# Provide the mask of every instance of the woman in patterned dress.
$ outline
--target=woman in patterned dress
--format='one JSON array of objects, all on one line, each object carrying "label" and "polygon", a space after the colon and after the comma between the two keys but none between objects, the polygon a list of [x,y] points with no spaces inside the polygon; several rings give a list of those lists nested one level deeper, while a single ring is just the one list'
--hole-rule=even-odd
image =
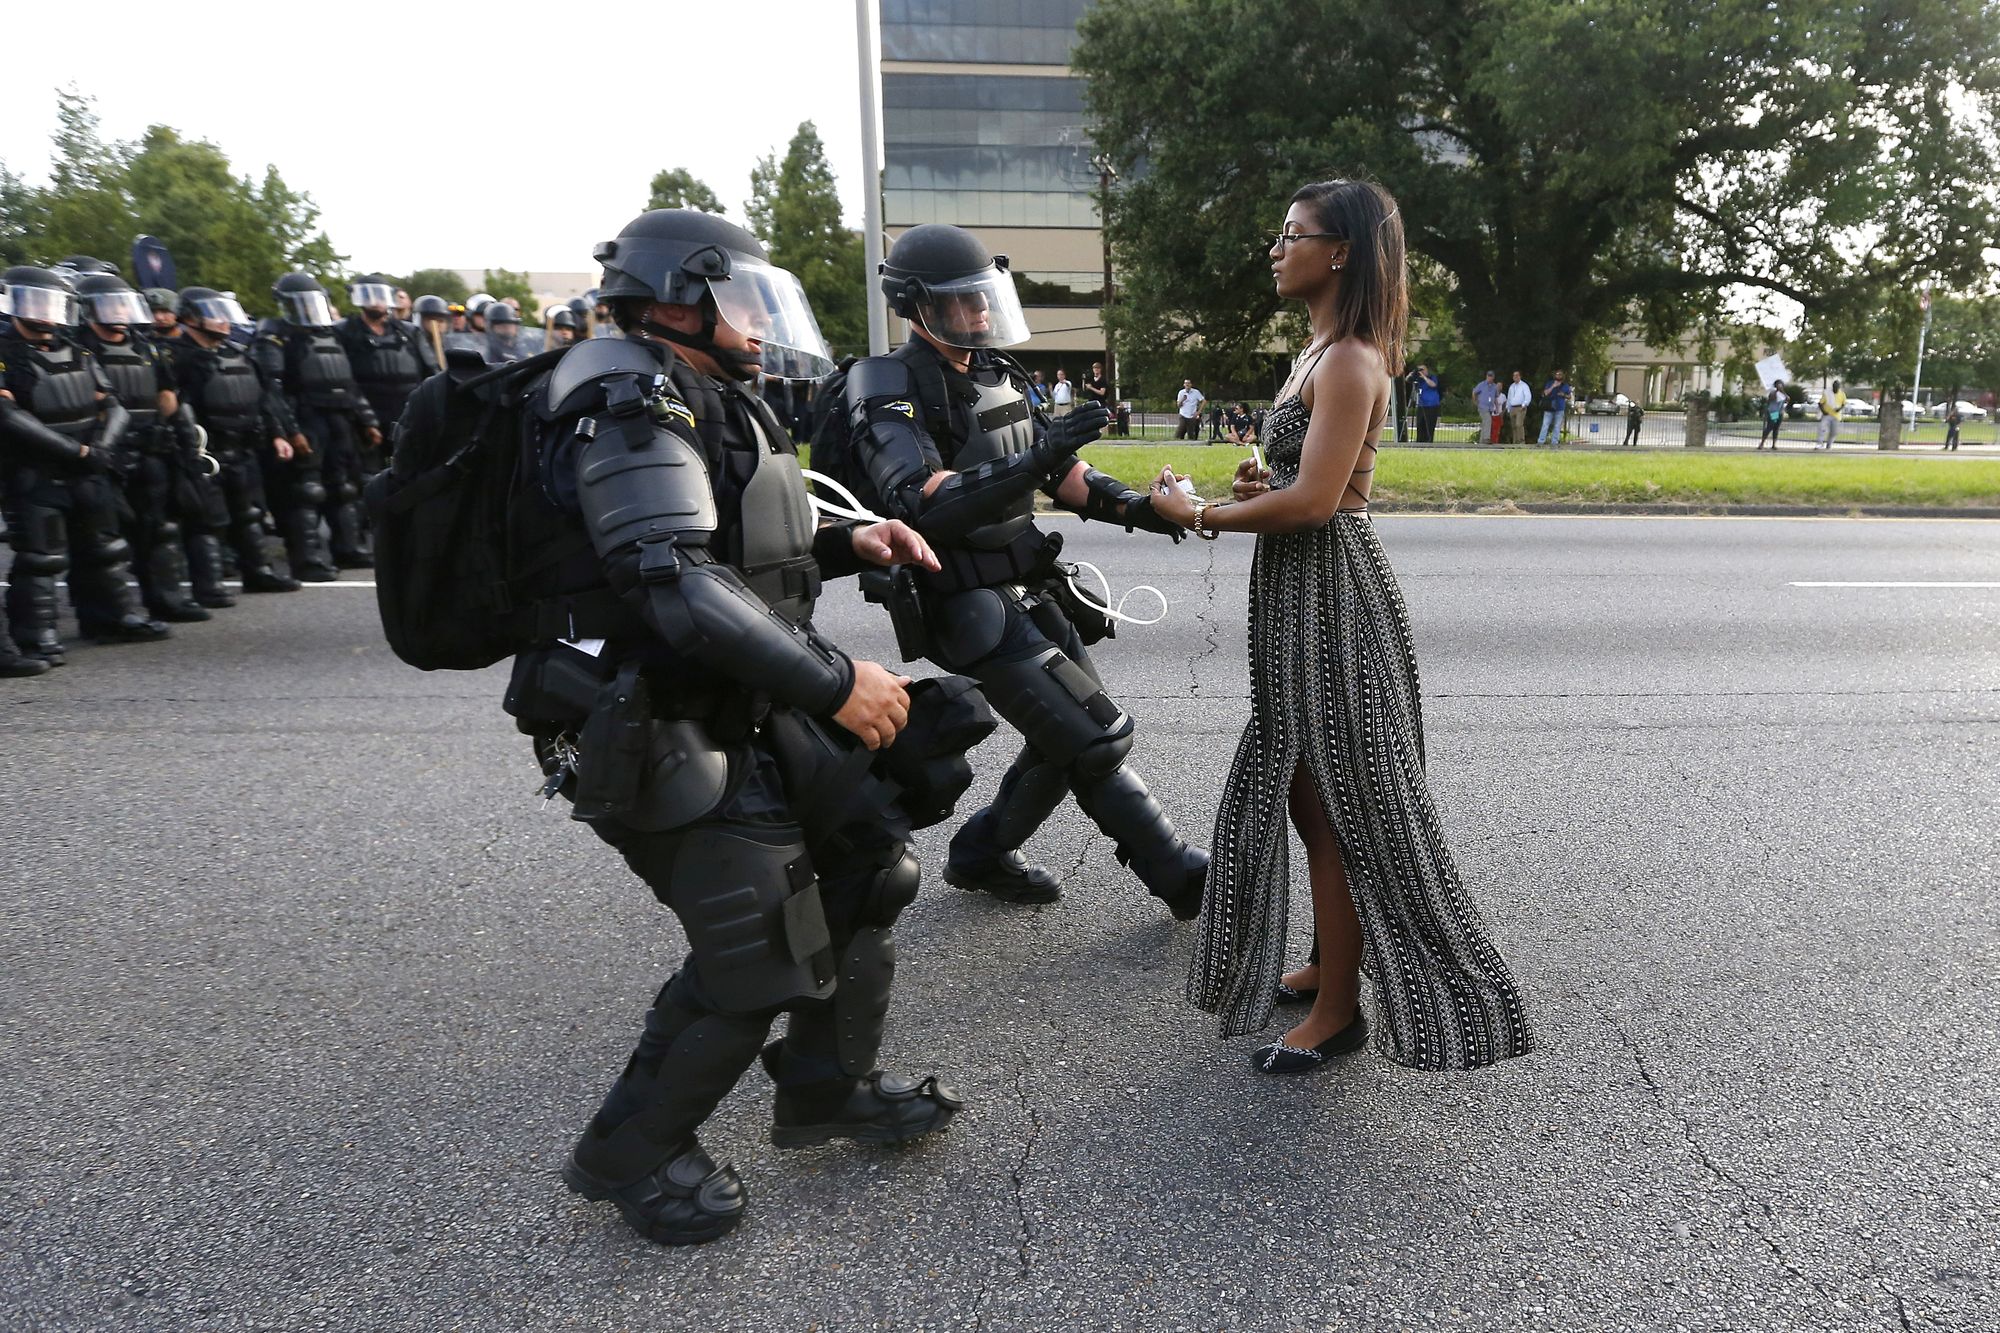
[{"label": "woman in patterned dress", "polygon": [[[1221,1017],[1225,1037],[1265,1027],[1276,1003],[1311,1003],[1304,1018],[1252,1058],[1260,1073],[1304,1073],[1367,1043],[1371,1029],[1360,1004],[1362,975],[1374,982],[1381,1021],[1375,1044],[1391,1059],[1421,1069],[1471,1069],[1525,1053],[1531,1043],[1519,993],[1460,881],[1427,789],[1416,663],[1404,604],[1366,511],[1378,437],[1389,408],[1406,321],[1404,232],[1393,199],[1370,182],[1330,181],[1300,189],[1269,249],[1277,294],[1306,304],[1313,335],[1265,424],[1266,473],[1248,459],[1238,469],[1234,504],[1212,504],[1157,485],[1154,508],[1208,538],[1225,531],[1258,534],[1250,591],[1251,711],[1218,812],[1200,939],[1187,981],[1190,1000]],[[1287,816],[1306,848],[1315,919],[1315,948],[1307,965],[1280,977],[1288,909]]]}]

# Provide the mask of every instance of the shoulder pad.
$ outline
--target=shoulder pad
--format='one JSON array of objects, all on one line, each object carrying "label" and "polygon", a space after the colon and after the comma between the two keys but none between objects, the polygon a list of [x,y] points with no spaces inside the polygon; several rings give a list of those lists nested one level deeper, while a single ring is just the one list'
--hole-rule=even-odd
[{"label": "shoulder pad", "polygon": [[446,368],[453,382],[462,384],[485,373],[490,367],[478,350],[462,347],[451,347],[446,349]]},{"label": "shoulder pad", "polygon": [[914,394],[914,382],[908,366],[900,359],[888,356],[873,356],[856,361],[847,373],[846,394],[849,405],[858,405],[869,400],[883,398],[911,398]]},{"label": "shoulder pad", "polygon": [[634,339],[591,339],[569,347],[557,362],[548,379],[548,403],[559,416],[580,405],[579,398],[596,381],[619,375],[638,375],[648,379],[667,372],[669,366],[651,345]]}]

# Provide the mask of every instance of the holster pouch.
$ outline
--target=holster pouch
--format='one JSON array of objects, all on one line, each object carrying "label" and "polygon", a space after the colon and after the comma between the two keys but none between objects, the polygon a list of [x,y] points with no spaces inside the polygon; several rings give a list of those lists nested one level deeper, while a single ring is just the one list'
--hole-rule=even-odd
[{"label": "holster pouch", "polygon": [[893,814],[896,793],[869,773],[874,755],[845,732],[838,733],[795,709],[777,708],[764,719],[763,734],[776,763],[795,818],[815,842],[852,823],[880,823]]},{"label": "holster pouch", "polygon": [[606,668],[599,659],[560,644],[546,649],[524,652],[516,655],[503,709],[517,720],[518,729],[527,734],[544,734],[576,727],[591,714],[606,680]]},{"label": "holster pouch", "polygon": [[599,685],[579,736],[579,765],[572,818],[587,820],[608,817],[623,820],[635,807],[651,744],[651,722],[648,691],[638,662],[626,663],[611,680]]},{"label": "holster pouch", "polygon": [[930,657],[934,647],[926,622],[926,596],[912,566],[902,565],[894,568],[891,572],[887,603],[900,657],[905,663],[922,661]]},{"label": "holster pouch", "polygon": [[1036,590],[1051,600],[1075,629],[1081,642],[1087,646],[1116,636],[1116,621],[1078,596],[1071,582],[1080,574],[1077,565],[1057,560],[1055,564],[1055,576],[1039,586]]}]

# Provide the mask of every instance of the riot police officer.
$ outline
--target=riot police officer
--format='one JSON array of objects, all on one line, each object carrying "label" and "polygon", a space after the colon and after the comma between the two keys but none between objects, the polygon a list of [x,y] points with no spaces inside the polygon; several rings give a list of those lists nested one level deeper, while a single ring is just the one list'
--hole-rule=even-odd
[{"label": "riot police officer", "polygon": [[[392,312],[398,289],[387,279],[377,274],[356,280],[349,288],[350,303],[355,309],[335,328],[362,394],[374,413],[378,426],[392,427],[401,415],[408,398],[427,373],[419,353],[419,336]],[[370,476],[382,466],[373,445],[361,449],[362,473]]]},{"label": "riot police officer", "polygon": [[[764,360],[792,352],[828,363],[796,277],[769,265],[757,239],[724,219],[686,209],[645,213],[595,250],[628,340],[585,341],[566,353],[535,389],[515,542],[542,571],[531,589],[551,638],[517,658],[507,706],[538,745],[550,783],[682,920],[691,954],[654,1000],[636,1049],[564,1168],[568,1184],[591,1199],[612,1199],[635,1228],[662,1244],[699,1243],[735,1227],[745,1206],[741,1179],[704,1153],[695,1131],[758,1055],[778,1086],[773,1141],[783,1148],[843,1139],[894,1144],[945,1128],[961,1102],[934,1078],[904,1078],[875,1068],[894,966],[891,924],[917,893],[919,868],[906,843],[920,805],[942,819],[971,777],[961,758],[968,736],[938,747],[922,739],[930,706],[950,697],[843,653],[811,624],[821,577],[894,561],[935,563],[927,546],[903,524],[816,526],[794,449],[748,385]],[[402,429],[413,433],[445,380],[421,390]],[[791,1013],[784,1040],[764,1045],[777,1013]]]},{"label": "riot police officer", "polygon": [[211,619],[208,611],[189,598],[182,586],[188,574],[181,513],[183,457],[200,453],[192,417],[181,413],[170,358],[138,331],[151,326],[151,312],[140,296],[115,274],[101,272],[82,277],[76,284],[84,322],[79,341],[90,350],[130,418],[121,464],[124,495],[130,516],[127,526],[142,601],[151,617],[168,622],[197,622]]},{"label": "riot police officer", "polygon": [[1117,855],[1180,920],[1198,916],[1208,857],[1185,843],[1125,759],[1133,743],[1134,720],[1107,695],[1065,606],[1090,614],[1065,594],[1054,564],[1061,542],[1036,527],[1032,509],[1037,488],[1080,515],[1180,538],[1182,529],[1152,514],[1150,499],[1074,458],[1077,448],[1098,436],[1109,414],[1094,403],[1051,422],[1033,409],[1026,395],[1027,376],[997,349],[1026,340],[1027,328],[1004,256],[993,257],[971,232],[925,223],[897,238],[880,279],[896,312],[912,323],[912,338],[892,355],[862,359],[847,374],[845,396],[853,454],[883,513],[907,521],[936,546],[943,569],[916,579],[929,659],[979,680],[995,710],[1021,732],[1025,743],[990,803],[953,837],[945,879],[1011,901],[1050,902],[1061,894],[1056,876],[1026,862],[1019,849],[1068,792],[1117,846]]},{"label": "riot police officer", "polygon": [[84,636],[115,643],[167,638],[168,626],[138,614],[128,587],[129,547],[119,532],[116,475],[129,417],[91,353],[70,338],[80,313],[69,281],[48,269],[18,265],[0,275],[7,288],[10,327],[0,339],[0,449],[4,449],[7,520],[15,553],[6,600],[13,635],[21,653],[60,666],[67,658],[57,627],[56,578],[67,570],[72,604]]},{"label": "riot police officer", "polygon": [[419,360],[423,379],[441,372],[445,365],[445,351],[453,317],[451,304],[439,295],[426,295],[418,297],[414,305],[418,331],[414,343]]},{"label": "riot police officer", "polygon": [[145,289],[144,296],[151,315],[151,325],[150,334],[156,345],[168,342],[179,336],[178,306],[179,302],[178,293],[171,289],[155,287]]},{"label": "riot police officer", "polygon": [[483,312],[487,326],[483,355],[488,362],[499,363],[521,359],[527,352],[521,337],[522,320],[519,312],[506,302],[494,300],[485,306]]},{"label": "riot police officer", "polygon": [[[382,439],[375,412],[356,381],[353,367],[335,331],[331,305],[322,286],[310,274],[296,272],[282,276],[272,288],[282,313],[277,329],[254,340],[252,358],[284,395],[299,430],[290,459],[264,454],[267,494],[276,513],[294,576],[313,582],[333,581],[337,568],[372,568],[360,504],[364,449],[381,445]],[[323,515],[332,534],[330,554],[319,527]]]},{"label": "riot police officer", "polygon": [[567,346],[577,342],[579,322],[575,311],[568,305],[552,307],[546,316],[545,347]]},{"label": "riot police officer", "polygon": [[274,571],[265,544],[264,522],[268,512],[260,455],[266,448],[281,462],[291,459],[297,428],[281,395],[231,334],[248,317],[236,300],[210,288],[188,287],[180,293],[179,317],[184,334],[173,343],[174,368],[181,398],[207,433],[207,448],[218,466],[200,537],[189,545],[191,571],[198,600],[213,607],[210,592],[220,593],[222,556],[219,535],[226,531],[246,593],[297,592],[299,579]]}]

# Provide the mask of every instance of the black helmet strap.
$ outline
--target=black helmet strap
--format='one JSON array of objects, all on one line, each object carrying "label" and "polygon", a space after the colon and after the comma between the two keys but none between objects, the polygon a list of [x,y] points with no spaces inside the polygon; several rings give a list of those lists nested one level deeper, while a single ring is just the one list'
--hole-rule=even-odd
[{"label": "black helmet strap", "polygon": [[705,293],[697,308],[701,311],[703,326],[699,335],[683,332],[647,317],[638,323],[639,330],[672,344],[703,352],[735,379],[746,382],[754,378],[761,367],[761,357],[745,349],[726,349],[717,346],[715,339],[718,317],[713,297]]}]

